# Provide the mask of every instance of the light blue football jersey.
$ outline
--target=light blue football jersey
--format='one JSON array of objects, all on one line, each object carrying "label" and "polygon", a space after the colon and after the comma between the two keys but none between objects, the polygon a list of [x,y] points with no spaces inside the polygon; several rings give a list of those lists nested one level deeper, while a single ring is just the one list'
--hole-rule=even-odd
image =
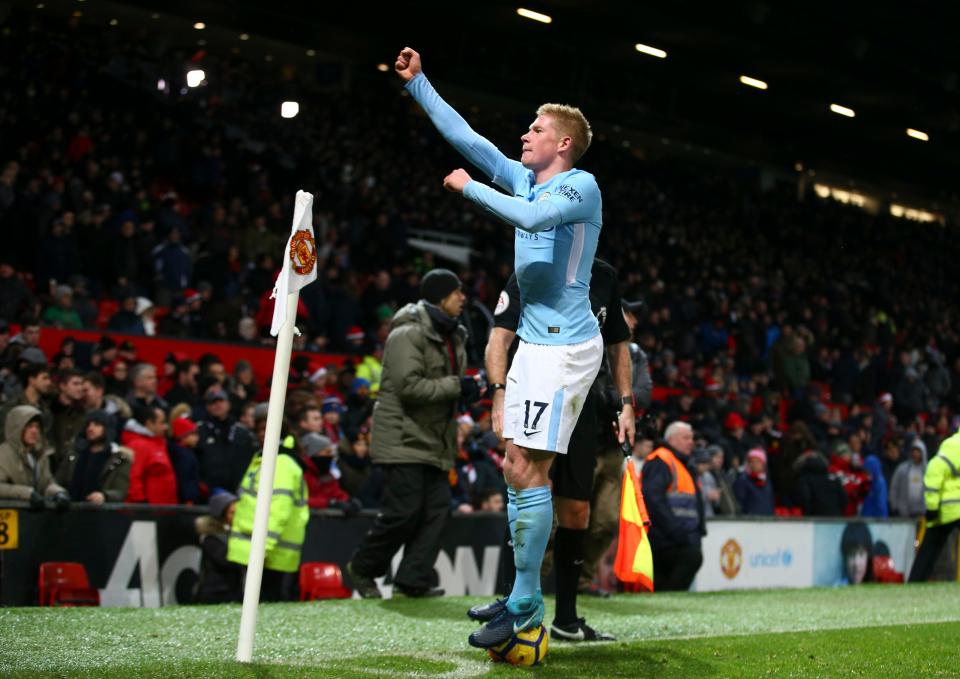
[{"label": "light blue football jersey", "polygon": [[591,311],[589,292],[592,265],[602,225],[602,202],[599,188],[593,175],[575,168],[554,176],[542,185],[535,185],[534,173],[517,161],[509,159],[487,140],[479,135],[439,96],[422,73],[411,80],[405,86],[424,109],[443,136],[469,160],[487,174],[508,196],[474,180],[464,188],[464,196],[515,227],[515,267],[524,308],[517,333],[525,341],[538,344],[562,345],[586,342],[599,333],[598,321]]}]

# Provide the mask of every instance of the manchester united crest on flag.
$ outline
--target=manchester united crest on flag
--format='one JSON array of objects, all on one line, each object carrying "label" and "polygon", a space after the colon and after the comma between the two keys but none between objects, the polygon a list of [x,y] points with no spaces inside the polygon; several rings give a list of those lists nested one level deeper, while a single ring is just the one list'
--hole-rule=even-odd
[{"label": "manchester united crest on flag", "polygon": [[290,242],[289,255],[292,267],[297,274],[308,275],[312,270],[317,260],[315,243],[312,232],[305,230],[299,230],[291,236]]}]

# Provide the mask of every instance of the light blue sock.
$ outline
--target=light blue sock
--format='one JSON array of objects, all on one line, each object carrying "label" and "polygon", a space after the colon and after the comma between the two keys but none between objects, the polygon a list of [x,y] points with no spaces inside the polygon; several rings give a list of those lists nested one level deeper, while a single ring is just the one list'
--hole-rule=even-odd
[{"label": "light blue sock", "polygon": [[517,491],[511,486],[507,486],[507,508],[508,526],[511,538],[511,543],[513,543],[515,531],[515,526],[518,514],[517,501]]},{"label": "light blue sock", "polygon": [[540,596],[540,569],[552,526],[553,517],[552,494],[549,485],[536,488],[523,489],[516,492],[516,519],[511,522],[516,572],[515,581],[507,605],[513,613],[529,610],[530,605],[539,604]]}]

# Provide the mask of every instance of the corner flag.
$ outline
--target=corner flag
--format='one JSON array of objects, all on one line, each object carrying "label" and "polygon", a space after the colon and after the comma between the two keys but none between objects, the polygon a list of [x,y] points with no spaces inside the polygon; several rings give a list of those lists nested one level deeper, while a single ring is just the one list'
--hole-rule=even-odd
[{"label": "corner flag", "polygon": [[646,529],[649,521],[638,478],[633,465],[628,460],[623,478],[618,548],[614,564],[614,574],[624,583],[637,583],[641,589],[650,592],[654,592],[654,579],[652,553]]},{"label": "corner flag", "polygon": [[313,195],[301,190],[296,193],[295,208],[290,237],[287,243],[282,270],[277,279],[272,296],[275,300],[271,331],[271,336],[277,336],[286,319],[287,296],[303,288],[317,279],[317,255],[312,222]]}]

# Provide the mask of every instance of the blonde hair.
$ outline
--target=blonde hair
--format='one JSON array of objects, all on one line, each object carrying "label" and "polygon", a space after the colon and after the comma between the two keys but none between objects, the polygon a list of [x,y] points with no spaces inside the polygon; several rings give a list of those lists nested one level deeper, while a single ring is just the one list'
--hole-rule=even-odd
[{"label": "blonde hair", "polygon": [[537,110],[537,116],[551,116],[559,135],[571,137],[571,158],[573,163],[577,162],[588,149],[591,143],[593,134],[589,123],[580,109],[568,105],[547,103],[540,106]]}]

